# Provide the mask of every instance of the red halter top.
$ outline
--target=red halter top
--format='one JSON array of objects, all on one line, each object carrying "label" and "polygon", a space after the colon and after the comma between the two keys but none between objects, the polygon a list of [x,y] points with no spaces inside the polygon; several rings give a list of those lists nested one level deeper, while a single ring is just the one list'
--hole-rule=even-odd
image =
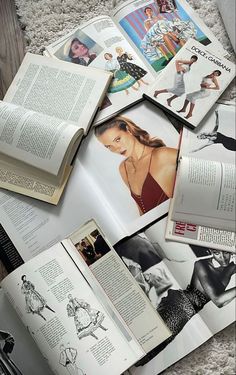
[{"label": "red halter top", "polygon": [[150,173],[150,169],[152,157],[152,153],[151,153],[148,170],[148,172],[144,181],[141,192],[141,195],[138,195],[133,192],[132,191],[130,184],[126,167],[126,163],[124,163],[127,180],[130,191],[132,197],[135,201],[143,214],[156,207],[168,199],[170,199],[168,197]]}]

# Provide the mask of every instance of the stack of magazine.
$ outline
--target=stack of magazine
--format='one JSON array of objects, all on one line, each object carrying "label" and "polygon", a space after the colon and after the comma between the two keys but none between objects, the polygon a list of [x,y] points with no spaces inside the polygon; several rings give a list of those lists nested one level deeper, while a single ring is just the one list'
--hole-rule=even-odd
[{"label": "stack of magazine", "polygon": [[98,375],[115,374],[156,375],[189,353],[235,320],[236,270],[235,237],[235,173],[234,162],[236,147],[234,122],[235,110],[234,102],[219,97],[234,76],[234,65],[226,59],[226,51],[184,0],[160,1],[129,1],[115,9],[111,17],[101,16],[91,20],[46,48],[44,57],[27,55],[12,85],[0,106],[0,142],[1,146],[0,193],[0,256],[6,276],[0,284],[0,369],[4,374],[43,375],[59,374]]}]

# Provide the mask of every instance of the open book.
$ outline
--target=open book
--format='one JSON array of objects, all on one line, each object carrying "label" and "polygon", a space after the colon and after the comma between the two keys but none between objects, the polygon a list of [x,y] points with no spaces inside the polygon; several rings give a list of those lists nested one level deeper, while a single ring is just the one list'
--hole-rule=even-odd
[{"label": "open book", "polygon": [[200,128],[193,132],[183,129],[180,150],[180,161],[178,169],[175,189],[173,198],[171,202],[166,233],[166,238],[176,241],[186,242],[228,251],[235,251],[235,153],[236,149],[235,128],[235,110],[233,106],[215,105],[212,109]]},{"label": "open book", "polygon": [[168,65],[161,75],[156,79],[154,84],[146,90],[144,96],[178,119],[185,125],[192,129],[199,125],[199,124],[211,108],[233,79],[235,76],[235,65],[226,59],[214,49],[214,45],[207,46],[203,46],[195,40],[190,38]]},{"label": "open book", "polygon": [[[118,375],[140,359],[148,352],[170,337],[170,331],[165,325],[140,287],[117,254],[106,242],[95,222],[91,221],[67,238],[18,268],[4,279],[1,285],[6,296],[37,345],[54,374],[64,375],[74,368],[79,374]],[[7,340],[3,350],[5,357],[6,366],[13,367],[11,360],[11,351],[7,344],[11,340],[7,336],[7,328],[1,318],[0,335],[1,341]]]},{"label": "open book", "polygon": [[28,53],[25,57],[20,68],[0,105],[0,187],[54,204],[58,203],[72,169],[72,162],[82,138],[87,132],[91,123],[94,118],[106,92],[111,76],[108,72],[71,64]]},{"label": "open book", "polygon": [[44,53],[48,56],[78,64],[87,65],[107,70],[113,73],[113,79],[109,88],[107,96],[104,101],[102,110],[98,114],[95,121],[98,123],[124,109],[133,103],[142,99],[142,94],[154,81],[157,76],[189,38],[193,38],[205,45],[213,43],[216,50],[222,57],[225,53],[221,45],[212,33],[185,0],[168,1],[169,6],[162,6],[161,2],[147,0],[141,1],[129,0],[119,6],[111,12],[111,16],[104,15],[92,19],[45,48]]}]

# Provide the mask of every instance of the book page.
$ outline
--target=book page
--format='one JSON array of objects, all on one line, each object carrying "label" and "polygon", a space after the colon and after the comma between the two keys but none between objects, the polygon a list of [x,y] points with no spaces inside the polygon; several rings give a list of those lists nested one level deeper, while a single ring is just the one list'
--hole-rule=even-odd
[{"label": "book page", "polygon": [[[73,125],[50,116],[27,110],[22,107],[5,102],[0,102],[0,145],[2,153],[32,166],[57,176],[62,165],[62,163],[68,159],[68,152],[71,151],[71,142],[75,142],[75,138],[81,137],[83,132]],[[70,145],[70,151],[68,149]]]},{"label": "book page", "polygon": [[[106,294],[112,305],[115,307],[146,353],[164,341],[170,336],[170,332],[163,323],[163,321],[151,305],[143,291],[135,281],[116,253],[105,240],[103,235],[94,221],[90,221],[84,226],[69,236],[74,246],[68,246],[67,243],[63,242],[68,249],[75,262],[81,262],[80,256],[89,268],[85,264],[83,273],[89,281],[91,285],[98,283],[98,285]],[[90,276],[93,275],[94,279]]]},{"label": "book page", "polygon": [[[132,48],[109,16],[100,16],[92,19],[74,30],[57,41],[46,47],[46,52],[52,57],[76,64],[80,64],[106,70],[111,72],[113,77],[106,96],[100,110],[97,115],[94,123],[97,124],[129,106],[133,103],[141,100],[144,88],[153,82],[153,75],[137,53]],[[75,50],[77,44],[87,49],[87,56],[84,52],[84,58],[79,50]]]},{"label": "book page", "polygon": [[234,231],[235,227],[235,166],[232,164],[225,164],[218,162],[193,158],[182,157],[179,164],[176,181],[177,180],[173,198],[174,202],[172,216],[172,220],[181,221],[203,225],[231,231]]},{"label": "book page", "polygon": [[43,56],[27,53],[19,70],[5,96],[4,100],[31,110],[55,117],[61,120],[68,121],[82,128],[86,133],[94,117],[106,91],[111,77],[110,73],[90,68],[88,69],[83,66],[73,65],[51,59]]},{"label": "book page", "polygon": [[100,375],[113,373],[119,375],[140,357],[143,352],[119,319],[117,320],[115,310],[112,317],[107,311],[100,300],[95,296],[94,292],[70,258],[61,244],[58,244],[14,271],[2,282],[3,288],[13,306],[35,340],[41,352],[48,362],[53,372],[62,375],[68,374],[65,364],[66,351],[70,351],[73,357],[73,364],[78,366],[84,374],[93,373]]},{"label": "book page", "polygon": [[[200,159],[218,161],[223,161],[227,163],[235,163],[235,157],[236,144],[235,135],[235,111],[234,106],[216,104],[203,121],[201,125],[194,132],[190,131],[186,128],[183,128],[180,149],[180,156],[196,157]],[[170,220],[171,212],[168,217],[166,232],[166,238],[171,240],[195,244],[221,250],[231,251],[235,252],[235,246],[236,236],[235,231],[232,232],[203,226],[192,223],[176,222]],[[172,211],[172,201],[171,203],[169,212]]]},{"label": "book page", "polygon": [[112,17],[131,46],[137,50],[152,70],[157,73],[164,69],[169,62],[176,54],[186,42],[189,38],[193,38],[205,45],[212,43],[221,56],[226,54],[222,46],[217,39],[200,18],[189,5],[185,0],[181,0],[169,1],[167,5],[158,0],[157,1],[149,0],[143,1],[129,0],[115,9]]}]

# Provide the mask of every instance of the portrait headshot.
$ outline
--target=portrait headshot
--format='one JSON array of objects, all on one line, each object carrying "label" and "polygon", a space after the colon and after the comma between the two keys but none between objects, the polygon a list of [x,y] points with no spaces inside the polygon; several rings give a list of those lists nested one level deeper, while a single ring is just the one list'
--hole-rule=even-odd
[{"label": "portrait headshot", "polygon": [[95,41],[83,32],[81,30],[77,30],[69,39],[65,41],[55,54],[56,57],[62,60],[74,63],[81,65],[86,66],[90,65],[102,51],[104,49],[95,42]]}]

